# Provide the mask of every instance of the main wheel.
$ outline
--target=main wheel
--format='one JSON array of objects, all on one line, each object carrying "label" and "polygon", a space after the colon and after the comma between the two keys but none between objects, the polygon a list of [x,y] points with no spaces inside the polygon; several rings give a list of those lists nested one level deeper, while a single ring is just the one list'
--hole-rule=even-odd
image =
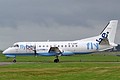
[{"label": "main wheel", "polygon": [[13,62],[16,63],[16,59],[14,59]]},{"label": "main wheel", "polygon": [[55,59],[54,62],[57,63],[59,62],[59,59]]}]

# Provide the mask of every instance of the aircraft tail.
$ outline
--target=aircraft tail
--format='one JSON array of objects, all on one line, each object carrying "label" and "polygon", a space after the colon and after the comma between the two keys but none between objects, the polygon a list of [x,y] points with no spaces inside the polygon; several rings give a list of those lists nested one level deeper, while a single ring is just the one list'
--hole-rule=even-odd
[{"label": "aircraft tail", "polygon": [[99,39],[97,39],[95,40],[99,42],[99,44],[110,44],[112,46],[118,46],[114,43],[116,31],[118,22],[118,20],[111,20],[106,26],[100,34],[100,35]]}]

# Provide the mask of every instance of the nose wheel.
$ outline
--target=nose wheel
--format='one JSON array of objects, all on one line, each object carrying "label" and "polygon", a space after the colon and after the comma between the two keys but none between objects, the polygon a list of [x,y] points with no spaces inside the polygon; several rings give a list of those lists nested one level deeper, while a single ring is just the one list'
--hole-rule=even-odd
[{"label": "nose wheel", "polygon": [[58,56],[57,55],[55,60],[54,58],[54,62],[57,63],[59,62]]}]

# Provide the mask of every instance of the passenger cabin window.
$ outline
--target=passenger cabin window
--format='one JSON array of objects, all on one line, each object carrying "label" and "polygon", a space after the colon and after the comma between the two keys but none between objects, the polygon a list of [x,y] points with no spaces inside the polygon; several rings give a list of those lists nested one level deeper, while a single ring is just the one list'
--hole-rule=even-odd
[{"label": "passenger cabin window", "polygon": [[78,47],[77,44],[76,47]]},{"label": "passenger cabin window", "polygon": [[67,47],[67,45],[64,46]]},{"label": "passenger cabin window", "polygon": [[63,45],[60,46],[63,47]]},{"label": "passenger cabin window", "polygon": [[70,47],[70,45],[67,46]]}]

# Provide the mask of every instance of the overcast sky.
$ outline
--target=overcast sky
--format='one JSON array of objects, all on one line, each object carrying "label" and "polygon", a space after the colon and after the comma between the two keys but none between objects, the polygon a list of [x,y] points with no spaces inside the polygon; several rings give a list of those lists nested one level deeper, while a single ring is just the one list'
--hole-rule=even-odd
[{"label": "overcast sky", "polygon": [[[9,47],[10,46],[14,43],[18,41],[44,41],[51,40],[49,41],[60,40],[76,40],[93,36],[98,35],[110,20],[115,19],[119,20],[120,22],[120,0],[0,0],[0,49],[4,50],[4,49]],[[120,43],[120,35],[119,37],[120,31],[120,24],[119,22],[118,26],[115,43]]]}]

